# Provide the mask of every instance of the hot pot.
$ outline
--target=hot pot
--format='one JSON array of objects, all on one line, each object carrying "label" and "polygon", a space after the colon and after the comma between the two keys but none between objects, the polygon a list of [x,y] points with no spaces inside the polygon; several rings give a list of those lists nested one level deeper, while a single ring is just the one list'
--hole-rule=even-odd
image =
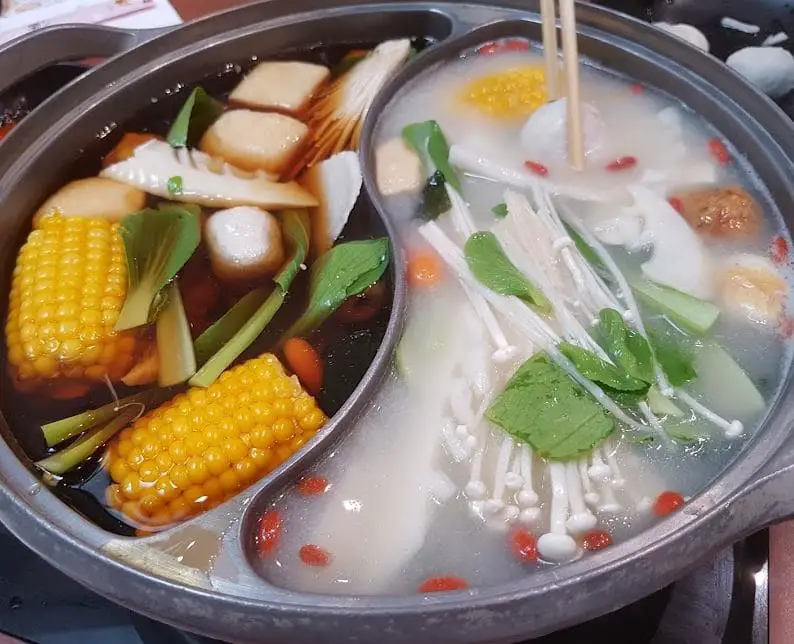
[{"label": "hot pot", "polygon": [[[405,290],[401,271],[394,271],[395,301],[389,329],[371,367],[349,401],[309,447],[239,497],[186,524],[146,539],[121,538],[104,531],[59,501],[32,470],[3,419],[0,426],[0,519],[17,537],[52,564],[91,589],[127,607],[183,629],[234,642],[294,643],[314,640],[340,642],[510,642],[540,635],[596,616],[658,590],[725,545],[794,512],[794,441],[789,436],[794,417],[790,370],[760,429],[722,475],[680,512],[634,538],[572,564],[530,575],[518,582],[432,596],[353,597],[301,594],[269,586],[250,566],[254,520],[269,499],[344,435],[386,371],[401,328]],[[302,1],[270,0],[223,13],[167,32],[152,35],[82,26],[49,29],[0,47],[0,92],[53,61],[98,56],[111,58],[53,96],[24,120],[0,147],[0,283],[6,289],[17,245],[35,208],[66,176],[76,151],[95,145],[107,128],[130,119],[146,101],[181,83],[191,84],[227,63],[308,46],[422,36],[438,42],[407,64],[379,96],[364,127],[361,150],[368,198],[387,233],[393,230],[374,187],[372,142],[378,115],[406,82],[424,70],[478,43],[512,35],[540,40],[537,0],[481,0],[477,2]],[[707,119],[748,158],[789,226],[794,208],[794,127],[782,111],[715,59],[643,23],[584,3],[578,10],[581,55],[677,97]],[[401,249],[396,242],[394,265],[401,265]]]}]

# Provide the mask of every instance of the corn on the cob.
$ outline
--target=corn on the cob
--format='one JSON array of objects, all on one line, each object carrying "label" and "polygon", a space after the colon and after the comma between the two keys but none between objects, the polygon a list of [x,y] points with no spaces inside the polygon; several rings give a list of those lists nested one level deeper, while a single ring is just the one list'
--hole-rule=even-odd
[{"label": "corn on the cob", "polygon": [[287,375],[278,359],[273,354],[265,354],[226,371],[208,388],[194,388],[144,416],[120,433],[108,449],[106,464],[113,482],[108,489],[107,502],[138,527],[153,530],[172,524],[216,506],[273,469],[297,451],[328,420],[314,399],[302,389],[296,377]]},{"label": "corn on the cob", "polygon": [[115,333],[114,327],[126,295],[127,275],[123,243],[115,224],[101,218],[64,217],[53,213],[40,218],[19,252],[12,280],[6,334],[9,363],[12,375],[20,384],[29,385],[57,379],[98,382],[108,377],[116,382],[128,371],[134,360],[136,337],[131,333]]},{"label": "corn on the cob", "polygon": [[544,70],[540,66],[523,65],[473,79],[465,87],[461,95],[462,101],[491,116],[507,118],[527,117],[547,101],[547,95]]}]

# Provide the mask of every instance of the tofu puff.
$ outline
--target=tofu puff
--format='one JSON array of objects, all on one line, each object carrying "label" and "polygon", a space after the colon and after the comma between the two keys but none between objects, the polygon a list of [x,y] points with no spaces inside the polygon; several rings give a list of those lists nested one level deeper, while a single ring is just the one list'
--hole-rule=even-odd
[{"label": "tofu puff", "polygon": [[296,116],[306,111],[311,101],[330,77],[330,70],[322,65],[296,61],[261,62],[236,86],[228,100],[234,105],[256,110],[279,111],[292,116]]}]

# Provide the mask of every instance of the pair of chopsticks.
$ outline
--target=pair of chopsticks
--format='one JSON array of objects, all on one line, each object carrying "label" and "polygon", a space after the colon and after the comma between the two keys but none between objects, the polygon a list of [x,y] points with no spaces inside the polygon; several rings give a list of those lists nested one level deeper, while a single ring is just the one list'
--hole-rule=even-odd
[{"label": "pair of chopsticks", "polygon": [[[583,128],[580,91],[577,36],[575,13],[575,0],[559,0],[562,37],[563,63],[567,97],[566,106],[569,160],[575,170],[584,170]],[[560,99],[556,14],[554,0],[540,0],[540,4],[547,89],[549,100]]]}]

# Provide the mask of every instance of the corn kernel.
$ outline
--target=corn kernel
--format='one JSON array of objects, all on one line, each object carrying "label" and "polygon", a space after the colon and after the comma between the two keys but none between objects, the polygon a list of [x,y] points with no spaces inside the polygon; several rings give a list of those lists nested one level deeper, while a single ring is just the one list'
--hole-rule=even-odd
[{"label": "corn kernel", "polygon": [[474,79],[465,86],[460,96],[463,102],[491,116],[502,118],[525,118],[547,101],[544,69],[535,65],[521,65],[509,69]]}]

